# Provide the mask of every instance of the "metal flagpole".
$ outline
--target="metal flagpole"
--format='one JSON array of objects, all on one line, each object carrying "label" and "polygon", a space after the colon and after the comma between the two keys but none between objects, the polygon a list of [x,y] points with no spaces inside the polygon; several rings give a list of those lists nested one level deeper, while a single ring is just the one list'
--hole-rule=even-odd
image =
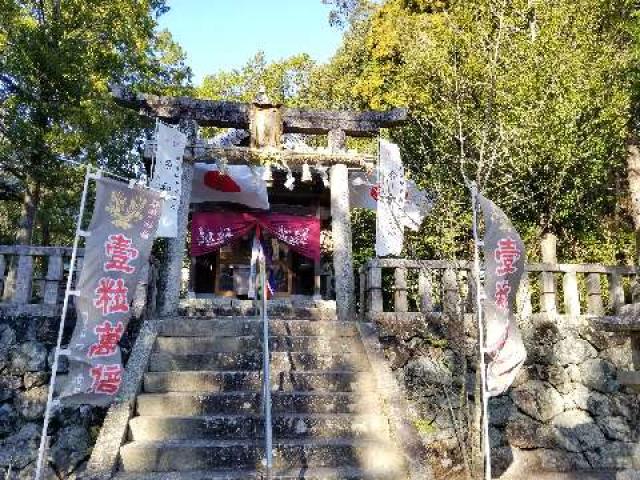
[{"label": "metal flagpole", "polygon": [[476,304],[478,328],[480,364],[481,374],[482,408],[482,448],[485,463],[484,476],[485,480],[491,480],[492,476],[491,471],[491,450],[489,434],[488,401],[485,354],[485,336],[483,322],[482,296],[484,291],[480,277],[480,249],[481,241],[479,240],[477,203],[478,195],[477,184],[473,181],[470,186],[472,200],[473,220],[474,254],[474,272],[476,284]]},{"label": "metal flagpole", "polygon": [[61,315],[50,381],[39,450],[35,480],[42,480],[43,478],[46,453],[48,446],[48,427],[54,403],[53,397],[56,383],[57,372],[63,336],[66,317],[70,295],[75,294],[72,290],[73,277],[76,263],[79,240],[81,236],[88,236],[88,233],[82,230],[82,224],[88,191],[89,181],[92,178],[97,178],[97,176],[91,173],[91,167],[87,165],[77,222],[68,276]]}]

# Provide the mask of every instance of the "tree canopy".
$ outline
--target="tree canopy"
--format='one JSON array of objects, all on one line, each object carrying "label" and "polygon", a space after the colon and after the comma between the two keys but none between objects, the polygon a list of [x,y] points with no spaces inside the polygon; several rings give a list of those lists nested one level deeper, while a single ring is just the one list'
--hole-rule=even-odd
[{"label": "tree canopy", "polygon": [[[638,60],[638,7],[632,0],[383,0],[320,0],[333,6],[329,22],[344,32],[343,44],[327,64],[317,64],[305,53],[269,63],[261,51],[236,70],[208,74],[200,86],[190,90],[190,73],[184,62],[184,53],[167,32],[158,31],[156,18],[168,9],[163,1],[68,2],[0,0],[4,14],[0,21],[0,199],[21,199],[22,213],[11,200],[0,206],[1,241],[10,241],[8,226],[27,215],[34,201],[41,206],[36,241],[44,241],[43,229],[47,222],[64,232],[76,180],[60,163],[60,158],[73,158],[135,173],[140,163],[133,148],[146,124],[134,113],[117,108],[108,96],[108,82],[115,81],[149,93],[191,94],[203,98],[251,101],[263,84],[272,100],[293,106],[382,109],[399,106],[410,107],[410,120],[406,126],[389,133],[400,145],[407,168],[416,182],[438,195],[436,210],[419,232],[410,236],[406,253],[418,257],[449,258],[469,255],[470,209],[465,181],[474,181],[514,219],[532,247],[547,232],[558,236],[561,257],[573,260],[614,262],[632,259],[633,208],[627,183],[626,147],[637,126]],[[355,242],[360,259],[371,254],[374,218],[367,212],[355,213]],[[357,143],[360,148],[372,149],[372,144]]]},{"label": "tree canopy", "polygon": [[[78,184],[77,171],[62,164],[61,159],[71,159],[82,162],[107,164],[113,169],[132,172],[137,162],[132,153],[132,148],[144,125],[135,113],[117,107],[109,95],[109,82],[118,82],[148,91],[178,93],[190,83],[190,72],[184,63],[184,54],[167,31],[158,31],[156,18],[167,10],[164,0],[66,1],[52,0],[34,1],[0,0],[0,102],[0,189],[5,198],[19,200],[22,204],[17,242],[31,243],[36,211],[41,204],[38,229],[40,236],[57,229],[63,235],[69,229],[68,210],[55,207],[67,205]],[[3,217],[10,222],[19,216],[13,205],[3,204]],[[10,241],[11,232],[2,229],[3,242]]]},{"label": "tree canopy", "polygon": [[364,17],[351,17],[343,45],[331,62],[315,70],[309,94],[326,105],[363,108],[385,108],[401,105],[410,107],[412,117],[407,127],[393,133],[417,182],[439,194],[437,212],[407,247],[418,256],[458,256],[468,247],[469,203],[463,179],[474,180],[514,218],[533,245],[546,231],[558,235],[563,254],[572,259],[615,261],[615,254],[629,255],[631,243],[625,180],[625,142],[628,136],[635,64],[636,3],[624,0],[608,1],[587,0],[550,2],[525,0],[510,2],[496,0],[446,1],[386,0]]}]

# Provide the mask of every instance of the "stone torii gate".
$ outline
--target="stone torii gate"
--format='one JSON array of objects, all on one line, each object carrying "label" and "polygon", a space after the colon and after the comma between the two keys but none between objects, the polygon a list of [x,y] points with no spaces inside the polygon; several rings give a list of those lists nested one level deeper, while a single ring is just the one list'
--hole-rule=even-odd
[{"label": "stone torii gate", "polygon": [[[401,125],[407,118],[407,109],[396,109],[384,112],[370,111],[319,110],[291,108],[271,103],[262,91],[253,103],[204,100],[188,97],[171,97],[130,93],[116,86],[111,92],[118,103],[129,108],[137,109],[141,115],[157,118],[170,124],[179,124],[189,139],[185,154],[182,182],[182,194],[178,215],[178,236],[168,241],[167,256],[160,298],[160,316],[176,315],[178,309],[181,273],[183,262],[193,175],[193,161],[214,163],[216,158],[226,160],[228,164],[253,164],[279,160],[288,165],[299,166],[305,163],[322,165],[330,168],[331,225],[334,245],[333,260],[338,320],[354,319],[355,290],[352,253],[352,235],[350,215],[348,167],[371,170],[375,167],[375,157],[346,151],[346,137],[377,137],[381,129]],[[208,127],[247,129],[250,135],[249,147],[216,148],[197,138],[197,126]],[[299,152],[282,149],[281,140],[282,133],[328,135],[328,149],[318,152]]]}]

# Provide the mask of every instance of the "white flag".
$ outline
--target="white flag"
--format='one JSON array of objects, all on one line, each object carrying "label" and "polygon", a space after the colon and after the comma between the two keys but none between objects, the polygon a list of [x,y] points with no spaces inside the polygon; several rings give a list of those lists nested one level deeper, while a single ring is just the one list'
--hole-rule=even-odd
[{"label": "white flag", "polygon": [[373,210],[377,210],[377,206],[379,194],[379,186],[377,180],[377,176],[374,174],[368,174],[364,172],[356,172],[349,175],[349,186],[350,208],[361,208]]},{"label": "white flag", "polygon": [[380,186],[376,223],[376,252],[377,256],[400,255],[403,246],[405,222],[403,218],[407,195],[407,185],[404,174],[404,169],[402,163],[398,146],[385,140],[380,140],[380,156],[378,173]]},{"label": "white flag", "polygon": [[214,202],[226,202],[242,204],[253,208],[266,210],[270,209],[266,184],[263,178],[263,167],[257,167],[251,168],[245,165],[234,165],[228,166],[226,174],[220,172],[215,164],[195,163],[191,203]]},{"label": "white flag", "polygon": [[405,206],[403,213],[403,224],[412,231],[418,231],[420,228],[426,216],[432,210],[434,201],[431,195],[425,191],[420,189],[412,180],[407,180],[407,194]]},{"label": "white flag", "polygon": [[169,196],[164,202],[161,216],[156,236],[173,238],[177,236],[177,222],[178,210],[180,202],[182,181],[182,164],[184,152],[187,142],[187,136],[177,129],[158,122],[157,145],[153,175],[150,183],[151,187],[168,192]]}]

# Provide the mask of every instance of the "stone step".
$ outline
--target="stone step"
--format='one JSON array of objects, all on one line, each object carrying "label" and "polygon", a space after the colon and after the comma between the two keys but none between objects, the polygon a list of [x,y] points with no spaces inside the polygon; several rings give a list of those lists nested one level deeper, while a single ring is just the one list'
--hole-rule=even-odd
[{"label": "stone step", "polygon": [[[129,423],[132,441],[152,441],[186,439],[249,439],[264,438],[264,418],[258,415],[220,415],[216,416],[172,416],[168,417],[146,416],[134,417]],[[287,414],[273,416],[273,434],[275,438],[388,438],[388,426],[384,417],[372,415],[334,414]]]},{"label": "stone step", "polygon": [[[183,316],[194,317],[224,318],[227,317],[257,316],[260,312],[256,309],[254,301],[242,300],[222,300],[213,305],[205,301],[200,304],[178,309],[178,313]],[[307,305],[303,307],[296,307],[272,301],[269,301],[267,306],[269,318],[288,319],[331,320],[335,320],[336,314],[335,302],[331,303],[325,302],[321,308],[313,305]]]},{"label": "stone step", "polygon": [[[221,468],[257,468],[261,463],[264,453],[263,442],[251,440],[221,441],[199,440],[180,441],[140,442],[132,442],[120,448],[121,466],[125,472],[184,471],[194,471]],[[401,462],[392,445],[380,442],[338,438],[334,439],[290,440],[279,440],[274,443],[274,468],[317,467],[358,467],[372,473],[383,474],[396,473],[400,471]]]},{"label": "stone step", "polygon": [[[200,354],[220,352],[237,352],[262,351],[262,339],[260,335],[235,336],[234,337],[216,336],[190,337],[158,337],[154,348],[154,352],[174,354]],[[327,338],[316,336],[271,336],[270,341],[270,349],[274,352],[334,353],[364,353],[364,347],[358,337],[345,337]]]},{"label": "stone step", "polygon": [[[214,394],[195,393],[168,393],[140,394],[137,398],[137,414],[143,416],[202,416],[226,414],[261,414],[261,394],[252,392],[230,392]],[[272,392],[272,410],[274,414],[285,413],[349,413],[374,414],[379,412],[376,395],[360,395],[352,393],[344,393]]]},{"label": "stone step", "polygon": [[[158,321],[159,336],[197,337],[214,335],[219,336],[233,336],[262,335],[262,321],[255,318],[247,318],[243,317],[230,319],[210,318],[177,317]],[[321,336],[329,338],[358,336],[358,332],[354,322],[295,320],[270,320],[270,335],[279,336]]]},{"label": "stone step", "polygon": [[[258,391],[262,388],[261,372],[257,371],[250,372],[242,371],[175,371],[173,372],[147,372],[144,377],[144,391],[150,393],[185,392],[201,392]],[[367,392],[375,389],[375,383],[371,375],[362,372],[344,371],[314,371],[310,370],[298,372],[294,371],[280,372],[271,370],[272,390],[292,392],[303,391]]]},{"label": "stone step", "polygon": [[[298,467],[300,468],[279,469],[273,472],[272,480],[406,480],[406,476],[392,473],[382,474],[368,473],[357,467],[329,468],[316,468]],[[172,472],[134,473],[118,473],[113,480],[265,480],[264,472],[255,470],[233,469],[216,469],[205,471],[181,472],[177,471]]]},{"label": "stone step", "polygon": [[[149,363],[149,371],[169,371],[173,370],[190,371],[215,370],[261,370],[263,361],[261,352],[245,353],[235,353],[218,353],[177,355],[161,353],[155,353],[151,355]],[[270,366],[275,371],[302,370],[336,370],[361,371],[370,369],[367,357],[361,353],[331,355],[327,354],[272,352]]]}]

